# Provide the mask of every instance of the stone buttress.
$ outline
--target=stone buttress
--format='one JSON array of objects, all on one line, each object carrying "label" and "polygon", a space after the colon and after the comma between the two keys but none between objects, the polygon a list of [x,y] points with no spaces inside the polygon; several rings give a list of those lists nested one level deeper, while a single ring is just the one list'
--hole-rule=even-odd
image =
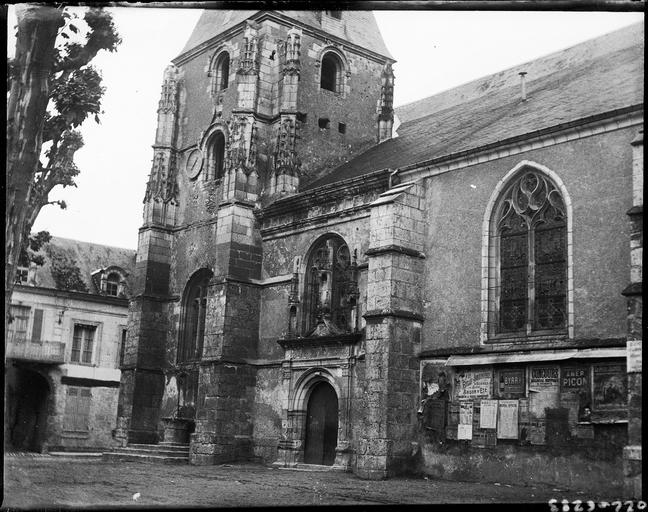
[{"label": "stone buttress", "polygon": [[129,315],[129,326],[123,361],[116,437],[123,446],[128,442],[156,442],[160,407],[164,383],[162,369],[165,365],[165,343],[168,328],[166,311],[169,298],[169,275],[174,226],[176,222],[176,210],[178,205],[176,176],[177,168],[177,154],[176,147],[179,77],[177,68],[171,65],[165,70],[161,96],[158,109],[158,126],[154,147],[153,163],[144,199],[144,222],[139,232],[135,277]]}]

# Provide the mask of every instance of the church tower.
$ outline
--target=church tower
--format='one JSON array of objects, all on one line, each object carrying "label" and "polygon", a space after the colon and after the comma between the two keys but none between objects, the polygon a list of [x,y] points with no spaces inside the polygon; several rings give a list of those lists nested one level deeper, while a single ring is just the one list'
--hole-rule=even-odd
[{"label": "church tower", "polygon": [[362,151],[391,137],[393,118],[393,62],[370,11],[247,11],[205,10],[184,49],[164,73],[152,167],[144,201],[144,222],[140,230],[137,258],[137,275],[122,374],[117,435],[125,442],[155,443],[165,437],[161,425],[185,425],[191,441],[190,461],[198,465],[251,456],[256,366],[248,363],[258,355],[262,246],[255,211],[312,183]]}]

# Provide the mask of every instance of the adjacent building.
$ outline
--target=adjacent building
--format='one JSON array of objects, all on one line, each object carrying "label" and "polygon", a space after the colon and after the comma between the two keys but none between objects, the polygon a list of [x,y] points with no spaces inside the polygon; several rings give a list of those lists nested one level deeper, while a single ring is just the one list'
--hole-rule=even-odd
[{"label": "adjacent building", "polygon": [[74,451],[101,450],[110,446],[115,423],[120,375],[119,364],[126,335],[130,278],[134,265],[135,251],[54,237],[40,250],[45,264],[19,269],[11,304],[11,320],[5,345],[5,450],[42,452],[60,450]]},{"label": "adjacent building", "polygon": [[394,132],[392,59],[369,11],[207,11],[202,15],[184,50],[165,71],[151,173],[145,196],[121,382],[116,437],[121,444],[167,441],[184,429],[194,465],[253,458],[283,466],[323,463],[373,479],[418,469],[441,477],[560,482],[564,485],[605,486],[623,482],[623,452],[627,477],[640,483],[640,366],[627,375],[626,343],[630,336],[640,352],[643,83],[643,27],[634,26],[396,109],[400,124]]}]

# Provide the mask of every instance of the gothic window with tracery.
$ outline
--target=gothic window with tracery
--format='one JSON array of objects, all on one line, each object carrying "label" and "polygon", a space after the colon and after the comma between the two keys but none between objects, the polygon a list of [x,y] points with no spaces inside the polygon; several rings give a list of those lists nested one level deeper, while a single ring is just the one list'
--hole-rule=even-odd
[{"label": "gothic window with tracery", "polygon": [[198,360],[202,357],[207,303],[207,292],[210,279],[212,275],[211,271],[204,269],[199,271],[192,277],[187,285],[184,296],[182,311],[182,325],[178,347],[177,358],[178,363]]},{"label": "gothic window with tracery", "polygon": [[504,334],[528,334],[567,328],[567,222],[565,205],[559,189],[547,176],[535,170],[525,169],[505,191],[496,210],[494,230],[497,258],[499,265],[495,295],[497,318],[495,322],[495,333]]},{"label": "gothic window with tracery", "polygon": [[330,51],[325,53],[321,62],[321,68],[320,87],[323,89],[339,93],[342,89],[343,64],[339,57],[333,52]]},{"label": "gothic window with tracery", "polygon": [[305,302],[305,330],[308,335],[331,335],[355,332],[357,328],[357,303],[358,295],[356,258],[351,256],[348,246],[340,236],[330,235],[319,240],[312,248],[306,269]]}]

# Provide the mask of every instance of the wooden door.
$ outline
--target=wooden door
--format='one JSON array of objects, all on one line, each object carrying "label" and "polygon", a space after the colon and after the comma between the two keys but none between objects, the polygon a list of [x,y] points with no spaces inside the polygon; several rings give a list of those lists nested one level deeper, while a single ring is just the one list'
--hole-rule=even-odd
[{"label": "wooden door", "polygon": [[308,464],[333,465],[335,458],[335,451],[337,444],[338,416],[338,400],[334,388],[327,383],[323,382],[316,385],[311,394],[308,402],[307,411],[304,458],[304,462]]}]

